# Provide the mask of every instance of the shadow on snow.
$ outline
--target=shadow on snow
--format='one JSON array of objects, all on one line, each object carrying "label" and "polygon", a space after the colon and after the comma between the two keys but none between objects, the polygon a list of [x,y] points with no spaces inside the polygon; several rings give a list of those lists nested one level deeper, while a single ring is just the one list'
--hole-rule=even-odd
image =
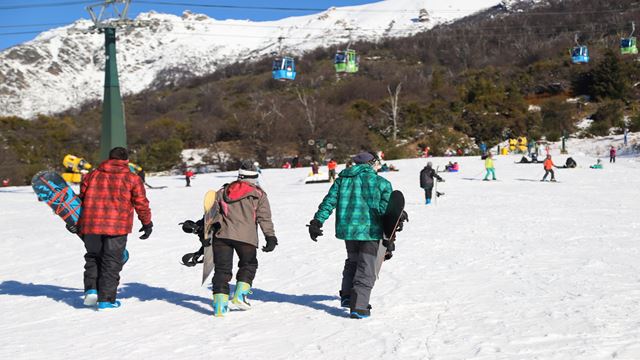
[{"label": "shadow on snow", "polygon": [[[118,298],[122,299],[135,298],[141,301],[151,301],[156,300],[163,301],[195,311],[208,316],[212,315],[211,304],[211,299],[200,296],[186,294],[169,290],[161,287],[156,287],[138,283],[126,283],[120,288]],[[82,298],[84,293],[82,289],[42,284],[25,283],[10,280],[0,283],[0,295],[5,295],[35,297],[46,297],[52,300],[66,304],[71,307],[78,309],[88,309],[83,304]],[[288,303],[303,306],[322,311],[335,316],[345,316],[342,309],[319,303],[323,301],[338,300],[335,296],[305,294],[301,295],[287,294],[258,289],[252,289],[253,293],[249,298],[263,302]]]}]

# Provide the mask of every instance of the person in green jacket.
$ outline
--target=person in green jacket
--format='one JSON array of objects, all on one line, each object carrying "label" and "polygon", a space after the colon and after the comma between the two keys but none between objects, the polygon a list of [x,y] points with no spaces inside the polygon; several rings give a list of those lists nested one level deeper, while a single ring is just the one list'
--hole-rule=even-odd
[{"label": "person in green jacket", "polygon": [[486,174],[483,180],[488,182],[490,174],[492,176],[492,180],[496,180],[495,170],[494,165],[493,158],[491,152],[489,152],[485,160],[485,164]]},{"label": "person in green jacket", "polygon": [[375,266],[379,246],[383,237],[383,229],[382,218],[386,210],[392,190],[390,182],[378,175],[374,167],[377,161],[376,157],[370,153],[364,152],[357,155],[352,159],[355,165],[340,172],[339,176],[332,186],[320,205],[309,225],[309,232],[312,240],[317,242],[317,237],[323,234],[322,225],[336,208],[336,223],[335,227],[336,237],[345,241],[347,256],[344,267],[340,293],[341,299],[341,306],[350,308],[350,317],[357,319],[369,317],[371,308],[369,304],[370,297],[376,278]]}]

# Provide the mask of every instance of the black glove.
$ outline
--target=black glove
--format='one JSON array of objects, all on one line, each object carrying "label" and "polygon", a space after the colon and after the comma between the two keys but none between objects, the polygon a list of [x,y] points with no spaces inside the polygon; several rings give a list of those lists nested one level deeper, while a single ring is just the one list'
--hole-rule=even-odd
[{"label": "black glove", "polygon": [[440,182],[444,182],[446,181],[442,178],[440,178],[439,180]]},{"label": "black glove", "polygon": [[277,244],[278,244],[277,239],[275,236],[267,236],[265,237],[266,243],[266,245],[262,247],[262,251],[265,252],[270,252],[274,250]]},{"label": "black glove", "polygon": [[144,240],[148,238],[152,232],[153,224],[151,221],[149,224],[143,224],[143,225],[139,231],[140,232],[144,232],[144,234],[139,237],[140,239]]},{"label": "black glove", "polygon": [[323,225],[318,220],[314,219],[312,219],[309,225],[307,225],[309,229],[309,233],[311,238],[313,241],[317,241],[317,237],[323,235],[322,227]]},{"label": "black glove", "polygon": [[70,233],[74,234],[78,234],[80,229],[78,225],[72,225],[68,224],[67,223],[66,228]]},{"label": "black glove", "polygon": [[409,221],[408,214],[403,210],[401,215],[399,219],[398,226],[397,224],[396,232],[399,232],[403,230],[403,224],[406,220],[407,223]]}]

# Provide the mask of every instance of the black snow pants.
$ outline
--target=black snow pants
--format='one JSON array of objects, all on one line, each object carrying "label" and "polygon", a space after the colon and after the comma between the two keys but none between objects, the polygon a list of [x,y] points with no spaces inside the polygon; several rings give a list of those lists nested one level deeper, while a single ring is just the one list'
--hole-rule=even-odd
[{"label": "black snow pants", "polygon": [[614,156],[610,156],[610,163],[615,163],[616,159],[616,157]]},{"label": "black snow pants", "polygon": [[230,294],[229,282],[232,280],[233,258],[234,250],[237,254],[239,259],[238,264],[238,269],[235,280],[245,282],[251,285],[255,277],[258,265],[256,247],[252,245],[238,241],[226,239],[215,239],[213,242],[214,268],[214,275],[212,280],[213,294],[219,293]]},{"label": "black snow pants", "polygon": [[120,272],[123,266],[123,251],[125,250],[127,239],[127,235],[113,236],[104,235],[86,234],[83,238],[86,250],[85,259],[84,284],[85,290],[96,289],[98,292],[98,302],[114,302],[116,299],[117,288],[119,284],[120,276]]},{"label": "black snow pants", "polygon": [[427,187],[423,188],[425,192],[425,199],[431,199],[432,197],[432,192],[434,187],[433,183],[432,185]]},{"label": "black snow pants", "polygon": [[347,258],[344,266],[341,293],[350,296],[351,302],[350,309],[364,310],[368,309],[371,292],[376,280],[376,275],[375,271],[378,249],[381,240],[362,241],[354,240],[346,240],[345,242],[347,253]]},{"label": "black snow pants", "polygon": [[547,177],[550,173],[551,175],[551,180],[555,180],[554,173],[553,169],[548,169],[550,170],[545,170],[545,173],[543,177],[542,181],[546,180]]}]

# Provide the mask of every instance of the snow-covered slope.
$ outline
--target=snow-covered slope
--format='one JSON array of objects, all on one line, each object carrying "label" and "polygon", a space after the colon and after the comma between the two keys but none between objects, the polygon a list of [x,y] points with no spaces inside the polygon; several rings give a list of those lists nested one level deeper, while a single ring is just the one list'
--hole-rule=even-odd
[{"label": "snow-covered slope", "polygon": [[[182,17],[156,13],[142,13],[136,19],[152,21],[153,26],[119,32],[118,59],[122,91],[126,94],[137,93],[159,82],[175,77],[206,74],[214,71],[221,65],[263,56],[278,50],[278,37],[284,37],[282,45],[285,52],[296,54],[322,46],[348,42],[350,34],[353,40],[406,36],[502,3],[500,0],[451,0],[438,2],[419,0],[388,0],[360,6],[331,8],[319,14],[286,18],[278,21],[256,22],[245,20],[218,20],[186,11]],[[15,115],[29,118],[41,113],[47,114],[62,111],[87,101],[101,99],[103,88],[104,51],[102,35],[80,33],[92,24],[86,20],[80,20],[70,25],[44,32],[32,41],[0,52],[0,116]],[[428,21],[420,22],[418,18],[421,9],[427,9]]]},{"label": "snow-covered slope", "polygon": [[[45,205],[37,202],[29,187],[0,188],[0,359],[193,359],[197,358],[298,359],[440,359],[445,360],[640,359],[638,300],[640,296],[640,245],[637,234],[640,229],[640,164],[625,157],[599,171],[585,167],[596,159],[573,154],[580,168],[557,171],[558,183],[540,183],[542,165],[514,165],[519,156],[498,156],[495,161],[499,182],[482,182],[483,162],[478,158],[429,159],[442,167],[449,159],[461,162],[461,173],[441,175],[447,180],[437,189],[446,193],[435,206],[422,206],[423,194],[416,181],[425,159],[393,161],[400,171],[383,175],[406,194],[410,221],[399,235],[396,256],[384,265],[372,295],[373,316],[366,320],[350,320],[339,306],[338,291],[345,256],[344,243],[334,238],[334,216],[325,224],[325,234],[316,244],[309,239],[306,226],[330,185],[302,185],[308,169],[264,169],[263,183],[270,196],[279,244],[274,253],[259,252],[260,265],[254,286],[252,311],[233,312],[224,318],[212,318],[210,289],[199,287],[200,268],[186,268],[178,263],[181,254],[198,249],[196,237],[182,233],[177,223],[198,217],[203,193],[233,179],[235,173],[199,174],[188,189],[179,177],[149,177],[148,182],[169,188],[149,191],[155,226],[152,237],[144,242],[131,235],[128,245],[132,257],[123,270],[119,295],[124,307],[109,313],[99,313],[82,307],[83,246]],[[565,161],[554,149],[556,163]]]}]

